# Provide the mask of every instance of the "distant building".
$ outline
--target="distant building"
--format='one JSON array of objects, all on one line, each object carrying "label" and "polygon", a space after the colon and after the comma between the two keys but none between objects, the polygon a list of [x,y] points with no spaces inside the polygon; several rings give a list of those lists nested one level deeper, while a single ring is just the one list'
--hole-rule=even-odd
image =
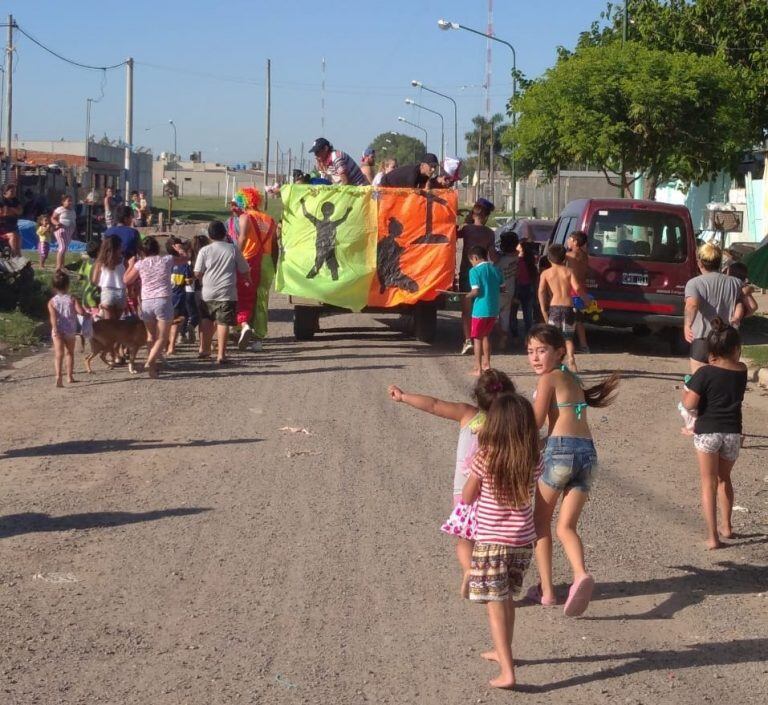
[{"label": "distant building", "polygon": [[[87,164],[85,154],[85,141],[45,140],[14,140],[13,159],[17,164],[41,167],[51,167],[55,165],[65,171],[70,170],[75,174],[78,200],[84,199],[87,193],[92,191],[101,196],[108,186],[125,192],[124,171],[124,147],[117,144],[90,141]],[[149,196],[152,189],[152,154],[149,150],[132,151],[129,179],[130,190],[145,191]]]},{"label": "distant building", "polygon": [[162,153],[152,165],[152,189],[155,197],[162,196],[164,179],[175,181],[178,187],[179,197],[189,196],[212,197],[224,199],[239,188],[248,186],[262,189],[264,185],[264,172],[260,162],[252,162],[248,165],[238,165],[238,169],[216,162],[204,162],[200,152],[194,152],[191,160],[184,160],[173,154]]}]

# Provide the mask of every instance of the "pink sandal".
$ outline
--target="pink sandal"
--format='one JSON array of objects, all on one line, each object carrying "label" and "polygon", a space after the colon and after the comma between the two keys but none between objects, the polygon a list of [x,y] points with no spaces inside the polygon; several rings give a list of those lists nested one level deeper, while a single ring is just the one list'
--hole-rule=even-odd
[{"label": "pink sandal", "polygon": [[540,584],[536,584],[531,586],[526,593],[525,599],[534,603],[544,606],[555,606],[557,602],[556,598],[550,598],[544,599],[542,593]]},{"label": "pink sandal", "polygon": [[586,610],[589,604],[595,584],[592,575],[586,574],[575,580],[570,588],[569,594],[564,607],[564,615],[570,617],[576,617],[582,615]]}]

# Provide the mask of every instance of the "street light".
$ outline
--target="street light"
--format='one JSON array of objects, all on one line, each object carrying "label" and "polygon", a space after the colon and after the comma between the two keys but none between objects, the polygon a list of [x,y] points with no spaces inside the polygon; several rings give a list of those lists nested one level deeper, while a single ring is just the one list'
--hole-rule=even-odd
[{"label": "street light", "polygon": [[454,115],[454,156],[458,158],[458,122],[457,103],[452,97],[429,88],[421,82],[417,80],[411,80],[411,85],[413,86],[445,98],[449,100],[453,103]]},{"label": "street light", "polygon": [[[459,23],[440,19],[437,23],[440,30],[457,30],[461,29],[500,43],[508,47],[512,52],[513,65],[512,66],[512,97],[514,101],[516,94],[516,52],[512,44],[495,36],[466,26]],[[512,151],[511,167],[512,185],[512,218],[515,219],[516,215],[516,182],[515,159],[515,151],[513,146]],[[513,108],[512,115],[512,121],[513,127],[516,126],[516,114]],[[493,125],[492,132],[491,148],[493,148]]]},{"label": "street light", "polygon": [[411,99],[406,98],[404,102],[407,104],[434,114],[440,118],[441,122],[441,137],[440,160],[442,165],[444,159],[444,145],[445,141],[444,132],[444,119],[441,113],[432,109],[426,107],[417,103]]},{"label": "street light", "polygon": [[177,131],[176,126],[173,119],[169,119],[169,125],[173,128],[174,142],[174,181],[176,184],[177,188],[179,188],[178,181],[178,166],[177,143]]},{"label": "street light", "polygon": [[397,119],[399,121],[412,126],[424,132],[425,138],[425,151],[428,151],[428,134],[426,129],[412,122],[401,116],[398,116]]}]

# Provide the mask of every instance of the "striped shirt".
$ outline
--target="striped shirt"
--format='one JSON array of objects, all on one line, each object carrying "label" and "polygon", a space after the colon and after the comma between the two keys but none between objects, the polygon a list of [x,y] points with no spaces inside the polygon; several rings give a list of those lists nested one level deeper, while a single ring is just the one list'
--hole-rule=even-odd
[{"label": "striped shirt", "polygon": [[346,174],[350,185],[368,186],[369,182],[352,157],[345,153],[339,150],[333,150],[330,155],[330,161],[324,167],[324,172],[333,183],[337,184],[341,182],[341,174]]},{"label": "striped shirt", "polygon": [[530,485],[530,502],[526,507],[518,508],[502,505],[496,501],[491,484],[485,478],[487,470],[484,453],[478,452],[473,459],[471,473],[481,481],[481,487],[477,505],[477,523],[476,542],[523,546],[536,541],[536,535],[533,518],[533,501],[535,482]]}]

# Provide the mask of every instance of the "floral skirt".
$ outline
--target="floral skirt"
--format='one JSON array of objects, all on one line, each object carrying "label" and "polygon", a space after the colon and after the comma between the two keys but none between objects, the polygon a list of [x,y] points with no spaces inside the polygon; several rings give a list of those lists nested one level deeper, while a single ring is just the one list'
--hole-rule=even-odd
[{"label": "floral skirt", "polygon": [[476,536],[477,524],[476,514],[477,508],[477,501],[467,505],[461,498],[459,494],[454,497],[454,508],[451,514],[441,527],[441,531],[457,538],[461,538],[474,541]]}]

